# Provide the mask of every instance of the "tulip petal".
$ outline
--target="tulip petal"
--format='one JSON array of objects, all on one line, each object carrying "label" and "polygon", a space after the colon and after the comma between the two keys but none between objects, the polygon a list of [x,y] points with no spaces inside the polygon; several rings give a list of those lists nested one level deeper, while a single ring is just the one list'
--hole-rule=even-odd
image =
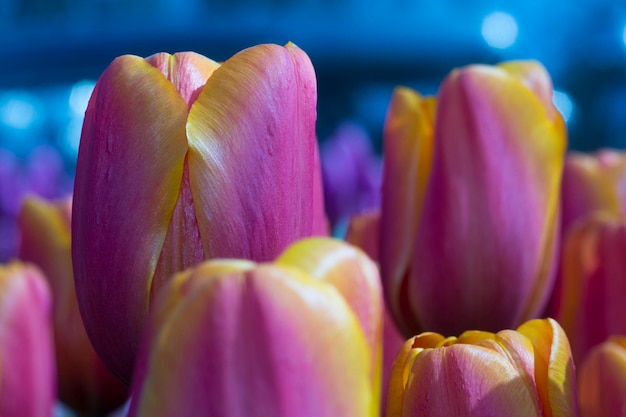
[{"label": "tulip petal", "polygon": [[593,346],[601,343],[612,334],[626,334],[626,317],[623,313],[623,299],[626,292],[626,281],[623,274],[626,269],[626,259],[624,255],[626,248],[626,218],[605,213],[598,213],[574,225],[568,235],[562,252],[560,286],[557,290],[560,294],[561,304],[556,317],[568,335],[576,361],[581,361]]},{"label": "tulip petal", "polygon": [[408,286],[410,304],[423,327],[456,334],[468,328],[495,330],[511,327],[538,313],[545,303],[553,282],[555,244],[558,222],[559,190],[565,139],[563,121],[557,113],[552,120],[543,102],[518,79],[502,69],[484,66],[472,66],[452,72],[442,85],[439,97],[435,130],[436,149],[415,243],[412,274]]},{"label": "tulip petal", "polygon": [[333,287],[313,279],[293,269],[268,265],[262,265],[246,272],[207,277],[177,305],[160,328],[147,340],[151,342],[146,373],[137,372],[129,416],[187,416],[204,415],[233,417],[238,416],[373,416],[370,401],[368,348],[357,320],[344,300]]},{"label": "tulip petal", "polygon": [[528,338],[533,345],[535,353],[535,379],[537,388],[544,410],[544,417],[569,417],[577,415],[576,377],[570,347],[566,334],[556,321],[552,319],[535,319],[523,324],[516,330]]},{"label": "tulip petal", "polygon": [[501,63],[496,67],[504,70],[515,77],[519,79],[531,90],[532,90],[542,103],[547,112],[548,118],[553,119],[555,115],[556,110],[553,105],[553,85],[549,74],[543,65],[536,61],[528,60],[522,61],[509,61]]},{"label": "tulip petal", "polygon": [[321,197],[316,198],[320,181],[314,128],[316,116],[316,85],[312,65],[304,53],[295,46],[260,45],[240,52],[228,60],[214,72],[190,110],[187,131],[189,142],[189,178],[205,254],[209,257],[234,257],[264,261],[272,260],[289,244],[301,237],[309,236],[324,221],[313,217],[322,214],[323,208],[313,207],[323,201]]},{"label": "tulip petal", "polygon": [[347,242],[358,247],[362,250],[375,262],[379,262],[380,211],[371,211],[369,212],[361,213],[351,217],[346,234],[345,239]]},{"label": "tulip petal", "polygon": [[37,268],[26,264],[15,262],[5,266],[0,265],[0,416],[51,417],[56,398],[55,383],[54,350],[51,329],[51,297],[45,279]]},{"label": "tulip petal", "polygon": [[413,255],[413,242],[421,210],[424,192],[430,173],[433,148],[433,133],[435,106],[435,98],[424,98],[411,89],[400,87],[394,91],[387,117],[384,133],[382,203],[380,226],[381,240],[380,249],[381,275],[391,310],[401,330],[407,334],[413,333],[418,326],[408,304],[407,294],[405,285]]},{"label": "tulip petal", "polygon": [[359,321],[371,351],[372,374],[371,378],[375,397],[374,402],[379,405],[381,389],[383,320],[383,305],[381,284],[377,266],[359,249],[339,240],[327,238],[307,238],[299,241],[289,246],[276,261],[276,265],[283,265],[300,269],[312,277],[334,286],[349,304]]},{"label": "tulip petal", "polygon": [[512,416],[528,417],[532,416],[543,417],[534,398],[534,392],[528,388],[506,356],[501,355],[486,347],[464,344],[455,345],[437,349],[426,349],[418,353],[411,368],[411,375],[404,394],[402,416],[418,415],[444,417],[475,416]]},{"label": "tulip petal", "polygon": [[187,104],[189,108],[197,98],[206,81],[220,65],[220,64],[199,54],[192,52],[182,52],[171,55],[166,53],[159,53],[146,58],[145,61],[159,70],[174,86],[176,90]]},{"label": "tulip petal", "polygon": [[77,412],[88,415],[112,411],[122,405],[127,398],[128,394],[126,386],[110,373],[97,355],[87,335],[79,310],[75,292],[72,268],[70,234],[71,210],[71,197],[57,202],[50,202],[34,197],[28,197],[23,203],[18,219],[21,237],[20,241],[19,256],[22,261],[34,263],[44,272],[51,290],[53,305],[54,348],[56,357],[58,399]]},{"label": "tulip petal", "polygon": [[187,106],[172,84],[156,69],[139,57],[123,56],[115,60],[102,75],[94,91],[87,110],[81,138],[74,193],[72,229],[72,254],[78,300],[89,336],[105,364],[124,381],[129,381],[142,324],[147,314],[151,282],[179,194],[187,145],[185,130]]},{"label": "tulip petal", "polygon": [[581,417],[623,417],[626,411],[626,337],[612,339],[594,348],[584,360],[579,371],[579,400]]}]

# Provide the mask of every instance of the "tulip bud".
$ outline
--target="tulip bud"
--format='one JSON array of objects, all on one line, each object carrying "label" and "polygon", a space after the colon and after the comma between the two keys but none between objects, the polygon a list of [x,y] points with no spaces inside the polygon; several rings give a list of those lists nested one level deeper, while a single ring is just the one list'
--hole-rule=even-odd
[{"label": "tulip bud", "polygon": [[610,149],[604,149],[593,154],[587,154],[579,152],[570,152],[565,159],[561,191],[562,195],[562,225],[561,232],[563,236],[567,233],[575,222],[581,220],[597,211],[604,211],[615,214],[623,212],[626,207],[626,153]]},{"label": "tulip bud", "polygon": [[[372,363],[373,351],[381,341],[369,341],[370,334],[380,334],[380,325],[377,329],[363,328],[363,318],[368,315],[370,328],[381,321],[380,314],[373,314],[380,305],[380,291],[367,287],[376,283],[377,274],[371,275],[371,262],[356,250],[340,242],[311,240],[295,243],[275,263],[257,264],[242,260],[210,260],[173,277],[158,296],[148,323],[134,379],[129,417],[149,416],[153,417],[210,415],[215,417],[254,416],[294,417],[345,416],[377,416],[379,412],[376,390],[378,382],[372,379],[380,365]],[[358,288],[348,288],[349,283],[359,284]],[[312,250],[311,258],[306,259],[307,249]]]},{"label": "tulip bud", "polygon": [[35,266],[14,262],[7,265],[0,265],[0,417],[52,417],[56,396],[55,383],[54,350],[50,317],[51,301],[49,289],[40,271]]},{"label": "tulip bud", "polygon": [[568,335],[576,362],[581,361],[593,346],[603,342],[612,334],[626,334],[626,316],[623,311],[626,282],[624,275],[626,271],[626,220],[623,216],[614,216],[604,213],[599,213],[573,226],[565,241],[562,249],[559,285],[555,290],[556,296],[560,301],[556,317]]},{"label": "tulip bud", "polygon": [[81,415],[90,416],[104,415],[118,407],[128,398],[127,387],[109,372],[97,355],[87,335],[78,307],[72,269],[70,236],[71,208],[71,197],[53,203],[32,196],[25,200],[19,214],[18,220],[21,237],[19,251],[19,256],[21,260],[36,264],[43,272],[50,286],[52,297],[52,312],[57,374],[57,386],[59,400]]},{"label": "tulip bud", "polygon": [[125,382],[130,380],[141,331],[153,298],[172,274],[210,258],[233,257],[264,261],[274,259],[287,245],[300,238],[325,233],[319,159],[315,134],[316,104],[316,82],[312,65],[305,53],[293,44],[285,46],[261,45],[244,50],[220,64],[194,53],[160,54],[144,59],[133,56],[118,57],[106,70],[97,83],[86,112],[77,163],[72,232],[72,251],[78,301],[90,339],[106,365]]},{"label": "tulip bud", "polygon": [[622,417],[626,415],[626,336],[615,336],[592,349],[586,357],[579,369],[578,379],[579,393],[579,401],[581,417]]},{"label": "tulip bud", "polygon": [[413,416],[454,417],[492,416],[525,417],[564,417],[577,416],[575,371],[566,335],[553,319],[527,321],[515,331],[505,330],[495,333],[480,331],[466,331],[458,337],[445,337],[437,333],[423,333],[408,340],[394,362],[388,395],[387,417]]},{"label": "tulip bud", "polygon": [[435,103],[406,88],[396,89],[388,113],[384,136],[384,163],[381,222],[381,271],[385,292],[397,322],[406,334],[414,334],[425,329],[454,334],[469,328],[495,331],[516,326],[541,312],[554,281],[554,257],[557,239],[560,182],[566,141],[564,121],[551,102],[551,80],[543,67],[533,62],[513,62],[494,67],[474,65],[455,70],[444,81]]},{"label": "tulip bud", "polygon": [[[379,256],[379,251],[378,244],[380,211],[370,211],[353,216],[350,221],[345,239],[347,242],[360,248],[373,260],[378,262]],[[382,378],[381,383],[383,395],[381,402],[381,409],[386,410],[386,393],[388,389],[388,384],[394,359],[405,342],[405,339],[399,330],[390,312],[387,304],[383,302],[383,337],[382,341],[383,345],[382,360]]]}]

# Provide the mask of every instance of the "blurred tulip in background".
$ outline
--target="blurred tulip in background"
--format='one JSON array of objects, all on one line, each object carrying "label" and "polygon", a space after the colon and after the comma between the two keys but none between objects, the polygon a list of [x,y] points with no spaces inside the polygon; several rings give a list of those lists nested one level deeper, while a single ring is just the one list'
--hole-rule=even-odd
[{"label": "blurred tulip in background", "polygon": [[56,400],[54,350],[52,330],[51,305],[52,300],[48,286],[40,270],[32,265],[15,261],[5,265],[0,265],[0,416],[5,417],[51,417]]},{"label": "blurred tulip in background", "polygon": [[552,85],[549,75],[539,63],[532,61],[515,61],[494,66],[472,65],[452,71],[444,81],[436,98],[425,98],[409,88],[396,88],[389,107],[384,136],[384,164],[381,221],[381,272],[388,302],[401,329],[408,335],[428,330],[457,335],[468,328],[495,331],[516,326],[541,313],[553,285],[559,221],[561,175],[566,144],[566,132],[563,119],[552,103]]},{"label": "blurred tulip in background", "polygon": [[19,258],[37,265],[43,271],[51,289],[52,301],[52,312],[56,358],[58,398],[80,416],[105,416],[111,411],[121,406],[128,397],[127,387],[111,374],[98,357],[87,335],[78,307],[72,270],[70,225],[71,221],[71,196],[61,200],[49,201],[36,197],[29,197],[25,200],[18,217],[20,235]]},{"label": "blurred tulip in background", "polygon": [[555,317],[568,334],[575,360],[580,363],[592,347],[603,342],[612,334],[626,334],[626,314],[624,314],[624,297],[626,290],[626,219],[623,215],[616,216],[604,213],[599,213],[574,225],[563,245],[560,272],[559,285],[555,290],[555,295],[560,301]]},{"label": "blurred tulip in background", "polygon": [[615,336],[598,345],[591,350],[579,367],[578,373],[579,399],[581,417],[622,417],[626,415],[626,336]]},{"label": "blurred tulip in background", "polygon": [[612,149],[602,149],[593,153],[586,153],[573,151],[568,153],[565,160],[562,183],[562,236],[565,236],[576,222],[598,211],[603,211],[615,214],[626,213],[626,155],[623,151]]}]

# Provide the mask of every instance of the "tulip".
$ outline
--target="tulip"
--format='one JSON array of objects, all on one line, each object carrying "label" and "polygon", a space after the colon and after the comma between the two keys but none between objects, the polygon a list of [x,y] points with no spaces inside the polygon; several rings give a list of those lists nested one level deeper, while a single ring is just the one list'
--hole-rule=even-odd
[{"label": "tulip", "polygon": [[626,153],[611,149],[604,149],[592,154],[573,151],[567,154],[564,166],[562,185],[562,214],[561,227],[562,235],[566,234],[574,223],[598,211],[604,211],[616,214],[625,212],[626,206]]},{"label": "tulip", "polygon": [[578,381],[579,391],[579,402],[581,417],[623,417],[626,413],[626,336],[614,336],[591,350],[579,369]]},{"label": "tulip", "polygon": [[551,102],[551,81],[544,68],[534,62],[510,62],[494,67],[474,65],[455,70],[445,79],[437,98],[424,98],[409,88],[398,88],[393,95],[384,131],[384,164],[381,218],[381,271],[386,295],[397,322],[406,335],[429,330],[455,335],[468,328],[495,331],[516,326],[541,312],[554,281],[554,257],[558,234],[559,191],[566,140],[564,121]]},{"label": "tulip", "polygon": [[95,416],[104,415],[122,405],[128,396],[126,386],[110,373],[97,355],[88,338],[78,307],[72,270],[70,238],[71,206],[71,197],[51,202],[31,196],[25,200],[18,217],[18,221],[21,237],[19,252],[20,259],[35,264],[43,271],[51,290],[52,300],[52,312],[56,360],[58,398],[81,416]]},{"label": "tulip", "polygon": [[253,416],[312,416],[377,416],[378,409],[376,373],[380,366],[372,362],[372,357],[378,355],[380,331],[380,307],[381,295],[375,266],[358,250],[338,241],[326,240],[305,240],[290,247],[273,263],[256,264],[251,261],[212,259],[174,276],[157,297],[149,320],[134,377],[129,417],[146,416],[152,417],[209,415],[214,417]]},{"label": "tulip", "polygon": [[56,396],[55,383],[54,351],[51,325],[51,298],[49,289],[39,269],[31,265],[15,261],[6,265],[0,265],[0,417],[52,417]]},{"label": "tulip", "polygon": [[555,290],[556,295],[560,300],[559,308],[555,317],[567,332],[576,362],[581,361],[592,347],[603,342],[612,334],[626,334],[626,316],[624,312],[624,294],[626,294],[626,256],[626,218],[622,216],[612,216],[606,213],[599,213],[573,226],[565,241],[562,249],[559,285]]},{"label": "tulip", "polygon": [[127,55],[115,59],[98,80],[86,112],[77,162],[72,229],[72,251],[78,303],[90,338],[105,364],[124,382],[130,380],[141,332],[155,294],[173,274],[207,259],[224,256],[263,261],[274,259],[288,244],[302,237],[325,233],[325,224],[318,153],[315,134],[316,102],[315,74],[307,55],[293,44],[285,46],[261,45],[244,50],[221,64],[194,53],[158,54],[145,59]]},{"label": "tulip", "polygon": [[[360,248],[373,260],[377,262],[379,257],[379,249],[378,245],[380,211],[370,211],[353,216],[350,220],[345,239],[347,242]],[[405,339],[399,330],[392,316],[386,303],[384,303],[383,310],[383,333],[382,372],[382,379],[381,384],[383,393],[387,392],[392,366],[396,356],[405,342]],[[386,409],[386,397],[384,394],[381,401],[381,410]]]},{"label": "tulip", "polygon": [[387,417],[412,416],[447,417],[493,416],[524,417],[564,417],[577,416],[575,372],[567,337],[556,321],[549,319],[536,319],[523,324],[516,330],[503,330],[495,334],[483,331],[466,331],[458,337],[445,337],[440,334],[431,332],[423,333],[408,340],[394,362],[388,396]]}]

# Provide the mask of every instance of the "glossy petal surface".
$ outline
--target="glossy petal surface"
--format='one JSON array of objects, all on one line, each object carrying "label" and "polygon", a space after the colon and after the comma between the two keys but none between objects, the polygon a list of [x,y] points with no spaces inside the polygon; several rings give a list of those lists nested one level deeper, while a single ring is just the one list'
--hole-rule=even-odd
[{"label": "glossy petal surface", "polygon": [[265,261],[273,260],[286,246],[299,238],[312,235],[321,221],[313,216],[323,214],[323,208],[313,206],[322,202],[319,186],[315,129],[316,83],[312,66],[305,54],[295,46],[262,45],[239,52],[216,70],[191,108],[186,130],[189,140],[189,167],[190,183],[205,254],[209,257],[233,257]]}]

